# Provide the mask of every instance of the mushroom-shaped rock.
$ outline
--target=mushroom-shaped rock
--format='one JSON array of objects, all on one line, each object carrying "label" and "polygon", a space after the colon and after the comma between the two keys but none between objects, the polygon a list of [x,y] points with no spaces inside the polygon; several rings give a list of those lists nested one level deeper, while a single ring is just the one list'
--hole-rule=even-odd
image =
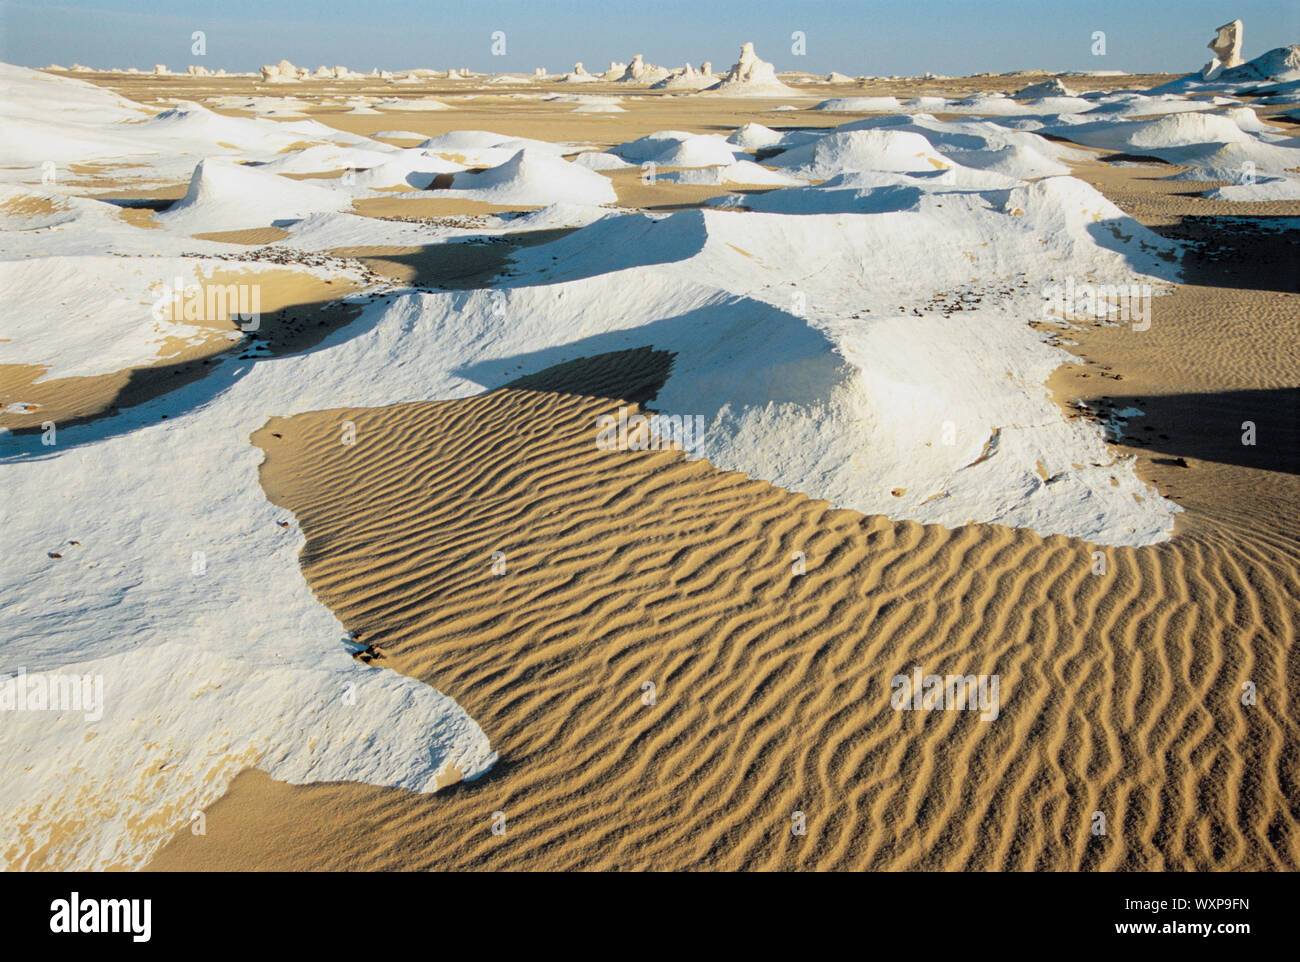
[{"label": "mushroom-shaped rock", "polygon": [[1202,68],[1202,79],[1213,80],[1224,70],[1240,66],[1243,62],[1241,54],[1244,30],[1243,23],[1239,18],[1216,29],[1216,36],[1207,46],[1214,54],[1213,59]]}]

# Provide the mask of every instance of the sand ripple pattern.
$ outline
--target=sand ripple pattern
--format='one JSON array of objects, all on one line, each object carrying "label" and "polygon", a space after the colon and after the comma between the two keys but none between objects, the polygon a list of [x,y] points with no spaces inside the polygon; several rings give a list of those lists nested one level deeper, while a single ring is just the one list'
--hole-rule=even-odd
[{"label": "sand ripple pattern", "polygon": [[[297,515],[307,539],[301,565],[312,588],[362,640],[384,653],[375,670],[403,670],[455,698],[481,725],[502,759],[488,776],[427,798],[360,785],[291,788],[296,823],[241,826],[247,840],[224,867],[583,869],[1161,870],[1298,868],[1297,710],[1296,531],[1276,529],[1251,541],[1208,526],[1155,548],[1107,548],[985,524],[953,530],[854,514],[672,452],[600,451],[594,421],[621,402],[538,390],[502,389],[468,400],[322,412],[273,421],[254,439],[269,451],[263,482]],[[999,674],[1002,713],[988,723],[971,711],[894,711],[889,680],[917,664],[928,673]],[[255,842],[259,830],[275,834],[274,857]],[[341,422],[355,423],[356,444],[339,443]],[[1241,705],[1242,683],[1256,685],[1257,704]],[[1093,835],[1094,812],[1105,814],[1106,835]],[[505,834],[492,833],[493,812],[505,813]],[[804,812],[806,835],[793,834],[794,812]],[[1094,549],[1105,555],[1106,574],[1095,574]],[[505,574],[493,574],[494,552],[504,553]]]}]

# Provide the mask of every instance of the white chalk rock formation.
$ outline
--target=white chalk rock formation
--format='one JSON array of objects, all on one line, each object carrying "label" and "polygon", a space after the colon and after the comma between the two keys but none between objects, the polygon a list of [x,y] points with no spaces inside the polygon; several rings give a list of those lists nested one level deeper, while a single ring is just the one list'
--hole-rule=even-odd
[{"label": "white chalk rock formation", "polygon": [[1284,47],[1276,48],[1238,67],[1225,69],[1219,80],[1237,83],[1266,81],[1272,83],[1289,83],[1300,80],[1300,43]]},{"label": "white chalk rock formation", "polygon": [[642,54],[636,54],[633,59],[632,63],[627,66],[622,75],[618,80],[622,82],[652,84],[668,77],[670,72],[665,68],[645,63]]},{"label": "white chalk rock formation", "polygon": [[206,67],[199,65],[189,65],[187,68],[187,74],[190,76],[196,76],[201,77],[210,75],[209,74]]},{"label": "white chalk rock formation", "polygon": [[706,61],[702,63],[700,70],[701,75],[708,77],[713,77],[712,61]]},{"label": "white chalk rock formation", "polygon": [[321,211],[337,211],[350,205],[351,199],[342,192],[288,179],[249,167],[205,159],[196,166],[185,196],[156,217],[170,228],[186,232],[246,229],[275,220],[296,220]]},{"label": "white chalk rock formation", "polygon": [[773,65],[757,57],[752,42],[744,42],[739,59],[722,80],[707,89],[708,92],[739,96],[781,96],[796,93],[793,89],[779,80]]},{"label": "white chalk rock formation", "polygon": [[774,146],[782,142],[783,138],[782,134],[758,123],[750,122],[737,129],[726,138],[727,142],[738,146],[743,150],[751,152]]},{"label": "white chalk rock formation", "polygon": [[1217,28],[1215,39],[1206,45],[1215,55],[1202,69],[1202,79],[1213,80],[1224,70],[1242,65],[1243,61],[1241,54],[1244,30],[1243,23],[1239,18]]},{"label": "white chalk rock formation", "polygon": [[600,78],[589,73],[585,68],[582,62],[575,63],[573,71],[562,76],[559,79],[564,82],[575,83],[588,83],[598,81]]},{"label": "white chalk rock formation", "polygon": [[156,64],[153,69],[154,75],[160,76],[169,74],[170,72],[165,64]]},{"label": "white chalk rock formation", "polygon": [[1028,85],[1012,96],[1018,99],[1040,99],[1048,97],[1073,97],[1077,94],[1068,88],[1058,77],[1053,79],[1035,84]]},{"label": "white chalk rock formation", "polygon": [[853,81],[853,78],[839,72],[833,71],[825,77],[826,82],[835,83],[848,83]]},{"label": "white chalk rock formation", "polygon": [[261,78],[263,82],[273,83],[288,82],[295,82],[308,74],[308,70],[296,68],[291,62],[283,59],[275,65],[262,65],[261,70]]},{"label": "white chalk rock formation", "polygon": [[455,173],[447,195],[485,202],[542,206],[558,203],[571,203],[596,205],[617,202],[617,195],[609,179],[598,173],[534,149],[522,148],[501,164],[486,170]]},{"label": "white chalk rock formation", "polygon": [[606,72],[600,76],[603,81],[616,81],[621,79],[628,66],[621,62],[611,61]]},{"label": "white chalk rock formation", "polygon": [[672,72],[669,76],[652,84],[650,89],[673,89],[700,90],[716,82],[715,78],[706,76],[696,71],[692,65],[688,63],[680,70]]}]

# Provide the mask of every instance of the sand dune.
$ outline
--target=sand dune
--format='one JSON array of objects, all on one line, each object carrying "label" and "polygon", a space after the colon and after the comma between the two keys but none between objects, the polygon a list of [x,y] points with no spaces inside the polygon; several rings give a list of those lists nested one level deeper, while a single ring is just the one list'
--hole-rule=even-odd
[{"label": "sand dune", "polygon": [[[254,439],[268,451],[262,481],[273,501],[295,512],[307,537],[302,567],[317,596],[383,658],[372,664],[413,675],[455,698],[485,729],[501,759],[487,776],[430,799],[361,786],[282,786],[250,773],[210,813],[206,838],[182,834],[152,863],[154,868],[580,868],[1131,869],[1284,868],[1296,865],[1294,673],[1288,667],[1296,628],[1297,528],[1204,524],[1174,542],[1146,548],[1105,548],[1106,575],[1094,574],[1093,545],[985,524],[952,530],[861,516],[668,452],[599,452],[592,443],[594,419],[622,402],[561,392],[644,394],[663,373],[665,357],[649,350],[599,358],[469,400],[321,412],[272,421]],[[918,665],[936,673],[1000,674],[1002,715],[992,724],[966,711],[923,713],[891,709],[889,679]],[[1260,704],[1245,709],[1238,699],[1244,680],[1258,685]],[[339,447],[338,423],[356,423],[359,444]],[[1107,836],[1090,834],[1095,811],[1106,814]],[[791,834],[794,812],[804,812],[807,835]],[[493,812],[505,812],[506,834],[492,834]],[[494,552],[504,553],[505,574],[492,574]]]}]

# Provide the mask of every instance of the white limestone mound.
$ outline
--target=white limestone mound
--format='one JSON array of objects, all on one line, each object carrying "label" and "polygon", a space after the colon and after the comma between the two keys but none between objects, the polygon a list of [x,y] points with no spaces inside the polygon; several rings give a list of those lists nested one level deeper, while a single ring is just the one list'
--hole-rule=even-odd
[{"label": "white limestone mound", "polygon": [[765,163],[788,171],[794,176],[817,180],[830,178],[838,174],[865,171],[923,171],[946,170],[954,165],[936,152],[927,138],[913,131],[871,129],[865,130],[839,131],[825,135],[812,142],[766,159]]},{"label": "white limestone mound", "polygon": [[600,151],[586,151],[573,158],[571,163],[584,168],[595,171],[624,169],[635,165],[611,153]]},{"label": "white limestone mound", "polygon": [[711,200],[709,205],[725,209],[742,207],[753,212],[801,216],[835,214],[882,214],[916,210],[926,191],[919,185],[904,183],[904,175],[893,175],[892,179],[881,179],[884,175],[841,174],[817,186],[802,185],[758,195],[729,195]]},{"label": "white limestone mound", "polygon": [[912,116],[893,115],[870,118],[843,125],[836,129],[841,132],[857,130],[882,129],[914,132],[924,137],[940,155],[964,167],[1001,174],[1018,179],[1026,179],[1069,174],[1071,169],[1061,161],[1081,161],[1091,158],[1088,152],[1046,139],[1033,133],[1008,129],[981,121],[963,120],[939,121],[926,113]]},{"label": "white limestone mound", "polygon": [[1203,80],[1210,81],[1217,79],[1224,70],[1234,68],[1243,64],[1241,53],[1243,42],[1244,27],[1240,18],[1216,28],[1216,36],[1207,46],[1215,56],[1202,68],[1201,75]]},{"label": "white limestone mound", "polygon": [[544,153],[559,157],[574,150],[566,145],[525,138],[514,138],[494,132],[477,130],[451,131],[424,141],[417,147],[431,155],[436,155],[468,167],[486,168],[499,166],[509,160],[520,150],[526,148],[535,153]]},{"label": "white limestone mound", "polygon": [[1274,142],[1268,139],[1272,135],[1253,133],[1244,129],[1231,117],[1220,114],[1184,112],[1149,120],[1115,121],[1075,124],[1063,123],[1046,127],[1045,131],[1083,145],[1153,157],[1195,169],[1176,175],[1177,179],[1234,181],[1244,168],[1280,175],[1300,165],[1300,148],[1288,141]]},{"label": "white limestone mound", "polygon": [[1204,111],[1209,106],[1237,104],[1241,101],[1226,97],[1212,97],[1208,99],[1193,99],[1171,94],[1152,95],[1136,92],[1118,92],[1101,98],[1094,107],[1086,112],[1088,118],[1148,117],[1169,113]]},{"label": "white limestone mound", "polygon": [[107,202],[63,194],[27,185],[0,185],[0,231],[15,231],[65,229],[73,230],[120,225],[119,208]]},{"label": "white limestone mound", "polygon": [[224,116],[193,102],[181,101],[177,106],[131,126],[130,131],[142,135],[142,147],[157,146],[156,141],[161,138],[178,143],[192,150],[206,144],[207,149],[218,150],[223,143],[244,149],[280,150],[301,139],[293,137],[287,125],[267,120]]},{"label": "white limestone mound", "polygon": [[1288,46],[1275,48],[1249,62],[1233,68],[1225,68],[1218,78],[1221,81],[1235,83],[1247,83],[1255,81],[1266,81],[1272,83],[1292,82],[1300,79],[1300,43]]},{"label": "white limestone mound", "polygon": [[835,98],[822,101],[809,109],[820,111],[864,113],[891,112],[901,109],[901,103],[894,96]]},{"label": "white limestone mound", "polygon": [[296,220],[315,212],[339,210],[350,206],[350,198],[341,193],[306,182],[292,180],[245,166],[224,163],[209,159],[201,162],[195,169],[185,196],[155,218],[167,227],[186,233],[233,230],[267,226],[282,220]]},{"label": "white limestone mound", "polygon": [[747,152],[752,152],[765,148],[773,147],[781,143],[784,139],[784,135],[763,125],[753,122],[745,124],[734,131],[726,138],[727,142],[734,145]]},{"label": "white limestone mound", "polygon": [[1300,178],[1283,176],[1263,176],[1255,175],[1253,182],[1229,184],[1206,191],[1201,195],[1208,199],[1241,202],[1284,201],[1300,200]]},{"label": "white limestone mound", "polygon": [[1055,77],[1050,80],[1026,86],[1013,95],[1015,99],[1025,99],[1034,100],[1052,97],[1075,97],[1076,93],[1068,88],[1059,77]]},{"label": "white limestone mound", "polygon": [[389,161],[391,156],[388,152],[345,147],[331,144],[321,144],[290,152],[265,163],[258,165],[256,169],[277,174],[292,173],[317,173],[349,168],[358,169],[374,167]]},{"label": "white limestone mound", "polygon": [[[1116,464],[1095,427],[1065,418],[1041,385],[1065,357],[1024,325],[1025,318],[1042,311],[1041,287],[1051,276],[1097,274],[1125,279],[1161,263],[1143,250],[1172,247],[1075,178],[1062,177],[994,193],[926,195],[907,208],[875,214],[795,217],[710,210],[677,212],[664,217],[614,216],[544,247],[522,251],[516,266],[521,277],[538,270],[542,286],[511,289],[508,337],[528,340],[510,346],[457,332],[492,386],[491,363],[552,345],[556,320],[534,312],[559,310],[572,326],[605,323],[610,345],[634,346],[652,323],[657,346],[680,352],[673,376],[655,402],[664,412],[704,412],[711,420],[702,456],[723,470],[738,470],[855,510],[898,515],[951,525],[989,519],[1077,536],[1140,544],[1168,538],[1176,507],[1149,490],[1127,464]],[[1003,282],[1026,271],[1029,285],[950,318],[925,305],[932,294]],[[915,427],[956,418],[959,449],[927,444]],[[467,323],[464,301],[457,299],[432,319]],[[1033,480],[1038,459],[1065,476],[1050,486]],[[790,307],[793,290],[807,294],[797,313]],[[983,459],[991,441],[998,453]],[[901,502],[890,489],[907,490]]]},{"label": "white limestone mound", "polygon": [[825,82],[834,83],[849,83],[854,82],[854,78],[836,71],[831,71],[825,78]]},{"label": "white limestone mound", "polygon": [[352,186],[359,194],[375,188],[409,187],[418,190],[429,190],[439,176],[457,173],[466,170],[466,166],[428,153],[417,148],[409,148],[392,155],[385,155],[379,163],[373,165],[355,164],[366,168],[352,174],[342,186]]},{"label": "white limestone mound", "polygon": [[758,58],[752,42],[744,42],[739,59],[722,80],[708,88],[706,92],[734,96],[782,96],[797,93],[793,89],[780,81],[772,64]]},{"label": "white limestone mound", "polygon": [[541,206],[558,203],[597,204],[614,203],[618,197],[610,180],[597,172],[568,162],[554,155],[525,148],[520,150],[505,163],[487,170],[454,174],[452,186],[445,192],[465,199],[499,204]]},{"label": "white limestone mound", "polygon": [[600,77],[601,80],[609,82],[621,80],[629,66],[623,62],[611,61],[608,68]]},{"label": "white limestone mound", "polygon": [[741,160],[728,165],[669,171],[657,175],[659,180],[686,185],[717,186],[733,185],[742,186],[773,186],[777,187],[802,186],[806,181],[768,168],[750,161]]},{"label": "white limestone mound", "polygon": [[159,76],[168,75],[170,72],[165,64],[156,64],[153,69],[153,74]]},{"label": "white limestone mound", "polygon": [[730,164],[736,160],[735,155],[742,149],[718,135],[702,135],[679,131],[670,130],[656,132],[641,138],[615,146],[609,151],[626,160],[637,164],[652,162],[661,167],[704,167]]},{"label": "white limestone mound", "polygon": [[1265,123],[1251,107],[1245,106],[1230,107],[1223,111],[1223,115],[1234,122],[1241,130],[1252,133],[1278,133],[1278,128]]},{"label": "white limestone mound", "polygon": [[1149,89],[1146,93],[1154,95],[1171,93],[1184,94],[1189,92],[1216,91],[1225,93],[1254,92],[1262,85],[1281,85],[1300,81],[1300,43],[1272,49],[1252,60],[1231,68],[1224,67],[1207,80],[1200,71]]}]

